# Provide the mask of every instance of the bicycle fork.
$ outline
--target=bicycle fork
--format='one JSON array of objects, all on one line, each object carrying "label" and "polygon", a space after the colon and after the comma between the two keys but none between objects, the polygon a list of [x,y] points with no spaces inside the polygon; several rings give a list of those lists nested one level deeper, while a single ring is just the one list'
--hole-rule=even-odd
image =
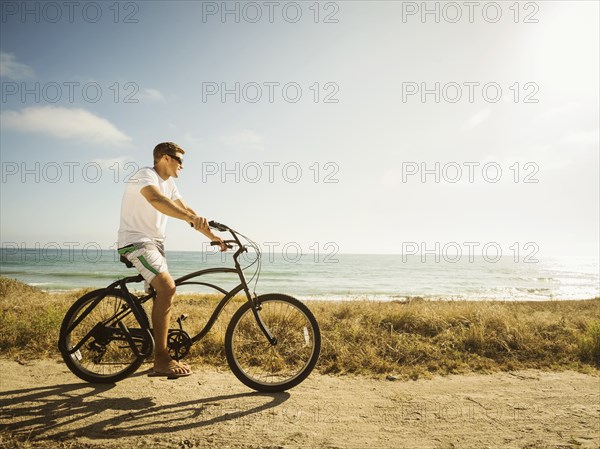
[{"label": "bicycle fork", "polygon": [[260,313],[261,308],[260,304],[256,304],[252,299],[251,304],[251,308],[253,312],[255,318],[260,329],[265,336],[269,342],[273,346],[277,344],[277,339],[272,335],[264,322],[261,317],[259,311]]},{"label": "bicycle fork", "polygon": [[241,268],[237,260],[237,257],[240,251],[238,250],[234,256],[236,270],[240,279],[242,287],[250,304],[253,314],[255,318],[260,329],[265,336],[269,342],[273,346],[277,344],[277,340],[271,333],[265,324],[261,317],[259,312],[261,308],[260,304],[256,303],[250,292]]}]

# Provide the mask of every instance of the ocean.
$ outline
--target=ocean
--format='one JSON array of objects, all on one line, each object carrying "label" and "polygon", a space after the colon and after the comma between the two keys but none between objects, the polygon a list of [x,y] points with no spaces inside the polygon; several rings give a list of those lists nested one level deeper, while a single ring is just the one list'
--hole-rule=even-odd
[{"label": "ocean", "polygon": [[[336,254],[328,259],[315,259],[311,253],[292,258],[264,255],[259,279],[255,285],[256,276],[248,285],[259,294],[275,292],[288,294],[303,299],[346,300],[350,299],[385,300],[400,300],[417,297],[444,300],[552,300],[588,299],[600,296],[599,262],[597,257],[569,257],[541,259],[535,263],[516,262],[510,257],[503,257],[495,262],[477,256],[470,260],[466,256],[454,263],[428,255],[423,261],[421,256]],[[53,248],[22,249],[4,248],[0,250],[0,275],[14,278],[48,291],[63,291],[90,287],[101,288],[122,277],[137,274],[136,269],[127,269],[119,260],[115,250],[70,251]],[[194,252],[166,251],[170,272],[176,278],[191,272],[211,267],[233,267],[231,254],[213,254]],[[213,275],[210,279],[219,285],[230,288],[237,283],[231,275]],[[184,286],[178,291],[197,292],[208,292],[200,286]],[[242,266],[250,265],[255,255],[249,254],[241,258]],[[245,270],[248,281],[253,276],[257,263]],[[132,286],[141,290],[142,283]]]}]

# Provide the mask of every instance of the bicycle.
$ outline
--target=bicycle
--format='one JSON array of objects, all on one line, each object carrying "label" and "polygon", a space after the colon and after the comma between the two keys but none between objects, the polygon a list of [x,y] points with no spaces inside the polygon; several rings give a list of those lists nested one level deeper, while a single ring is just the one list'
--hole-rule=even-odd
[{"label": "bicycle", "polygon": [[[224,308],[237,293],[243,292],[247,300],[233,315],[227,327],[225,337],[225,353],[227,362],[234,375],[246,386],[261,392],[280,392],[290,389],[302,382],[313,370],[320,354],[321,338],[319,326],[313,314],[305,304],[288,295],[273,293],[258,296],[251,294],[243,270],[257,262],[257,267],[250,281],[256,277],[255,286],[260,273],[261,249],[247,237],[225,225],[211,221],[208,226],[222,232],[229,232],[233,239],[224,241],[228,248],[238,247],[233,256],[234,268],[218,267],[192,272],[175,280],[176,286],[199,285],[213,289],[223,296],[200,332],[192,337],[183,328],[184,314],[178,318],[179,329],[168,329],[168,353],[178,361],[188,355],[192,345],[200,340],[209,332]],[[143,281],[142,275],[136,275],[115,281],[107,287],[89,292],[77,300],[66,313],[61,326],[58,344],[59,350],[68,368],[79,378],[92,383],[115,383],[132,375],[153,352],[154,342],[149,320],[143,304],[156,297],[154,289],[139,297],[128,290],[127,284]],[[239,284],[229,290],[198,279],[207,274],[234,273],[239,276]],[[255,250],[257,257],[250,265],[242,268],[238,259],[249,247]]]}]

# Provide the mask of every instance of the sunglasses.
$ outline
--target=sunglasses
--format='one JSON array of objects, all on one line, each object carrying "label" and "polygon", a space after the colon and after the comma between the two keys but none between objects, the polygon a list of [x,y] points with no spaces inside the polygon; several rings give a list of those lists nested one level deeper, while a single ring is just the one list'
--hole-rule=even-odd
[{"label": "sunglasses", "polygon": [[181,167],[183,164],[183,159],[177,156],[168,154],[166,154],[170,157],[176,160],[179,164]]}]

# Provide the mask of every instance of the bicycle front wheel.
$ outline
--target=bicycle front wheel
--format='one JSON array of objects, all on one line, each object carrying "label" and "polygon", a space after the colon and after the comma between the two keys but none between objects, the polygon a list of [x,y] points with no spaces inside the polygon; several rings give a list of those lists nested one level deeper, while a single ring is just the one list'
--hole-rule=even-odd
[{"label": "bicycle front wheel", "polygon": [[[118,292],[107,293],[104,288],[89,293],[78,299],[67,312],[62,324],[59,339],[59,349],[68,368],[81,379],[94,383],[114,383],[127,377],[137,370],[144,361],[144,357],[135,353],[131,345],[135,345],[139,354],[148,353],[153,342],[145,335],[125,298]],[[145,311],[140,308],[146,319]]]},{"label": "bicycle front wheel", "polygon": [[279,392],[287,390],[299,384],[311,373],[317,362],[320,353],[321,339],[318,323],[309,308],[297,299],[281,294],[266,294],[255,299],[260,308],[259,314],[266,327],[277,341],[274,345],[269,342],[259,327],[249,302],[244,304],[234,315],[227,329],[225,339],[225,350],[228,363],[233,372],[240,381],[254,390],[265,392]]}]

